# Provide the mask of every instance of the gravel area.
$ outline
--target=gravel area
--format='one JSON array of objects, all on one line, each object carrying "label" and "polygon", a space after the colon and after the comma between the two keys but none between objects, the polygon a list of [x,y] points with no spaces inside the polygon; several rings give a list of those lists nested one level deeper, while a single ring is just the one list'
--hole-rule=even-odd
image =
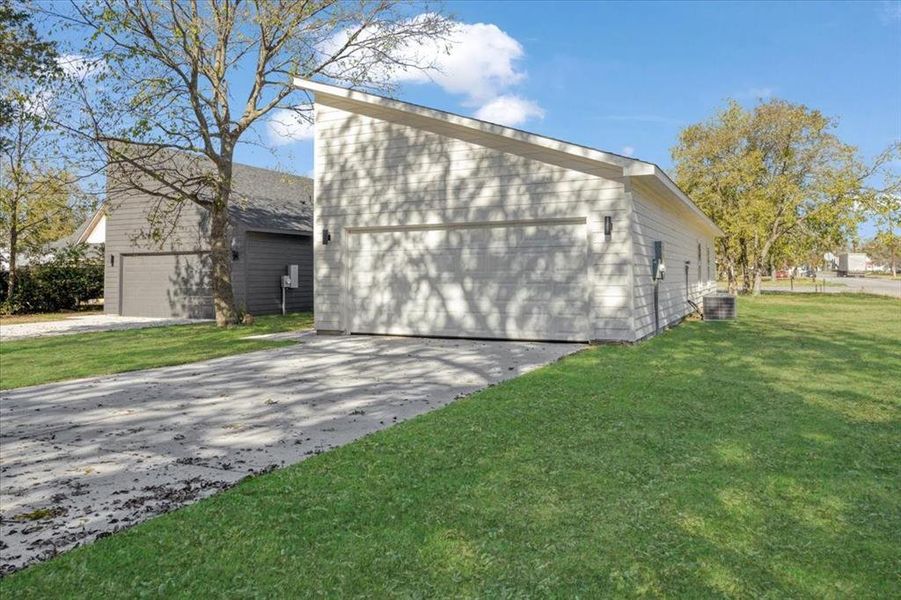
[{"label": "gravel area", "polygon": [[12,390],[0,394],[0,575],[192,502],[235,484],[246,476],[293,463],[449,403],[460,396],[523,373],[585,347],[577,344],[473,341],[359,336],[296,335],[300,344],[191,364]]},{"label": "gravel area", "polygon": [[175,319],[140,317],[128,317],[115,315],[100,314],[96,315],[74,316],[63,320],[5,325],[0,326],[0,340],[4,341],[45,336],[129,329],[193,323],[202,321],[187,319]]}]

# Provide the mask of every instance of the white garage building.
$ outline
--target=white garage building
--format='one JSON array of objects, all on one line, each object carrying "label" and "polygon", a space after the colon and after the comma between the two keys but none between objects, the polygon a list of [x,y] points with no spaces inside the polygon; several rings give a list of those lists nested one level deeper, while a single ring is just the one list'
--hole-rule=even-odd
[{"label": "white garage building", "polygon": [[[714,238],[722,233],[658,167],[653,164],[469,118],[316,82],[296,79],[295,84],[313,94],[315,107],[314,263],[315,269],[315,326],[321,332],[368,333],[509,339],[636,341],[685,316],[701,296],[715,289]],[[653,274],[655,242],[669,271],[656,284]]]}]

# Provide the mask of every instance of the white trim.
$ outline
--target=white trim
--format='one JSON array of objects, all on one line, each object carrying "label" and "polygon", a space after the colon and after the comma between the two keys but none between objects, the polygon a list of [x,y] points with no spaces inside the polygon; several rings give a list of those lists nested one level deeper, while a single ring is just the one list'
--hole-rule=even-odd
[{"label": "white trim", "polygon": [[350,234],[432,230],[521,227],[547,225],[579,225],[587,223],[587,218],[583,217],[551,218],[520,220],[478,221],[467,221],[441,222],[405,225],[365,226],[351,226],[345,227],[345,231]]}]

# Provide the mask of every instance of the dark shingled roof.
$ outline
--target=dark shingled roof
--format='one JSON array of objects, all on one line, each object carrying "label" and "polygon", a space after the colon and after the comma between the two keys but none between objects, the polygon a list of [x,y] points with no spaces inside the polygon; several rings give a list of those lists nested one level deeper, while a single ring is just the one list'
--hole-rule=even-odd
[{"label": "dark shingled roof", "polygon": [[233,194],[229,204],[231,217],[236,222],[251,230],[298,231],[312,232],[312,213],[313,179],[240,164],[233,164]]}]

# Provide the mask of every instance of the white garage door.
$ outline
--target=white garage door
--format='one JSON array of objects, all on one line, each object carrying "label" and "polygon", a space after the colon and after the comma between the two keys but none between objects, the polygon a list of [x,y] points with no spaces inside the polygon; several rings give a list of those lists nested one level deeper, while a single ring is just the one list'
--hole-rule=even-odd
[{"label": "white garage door", "polygon": [[587,235],[584,220],[573,221],[449,226],[432,228],[403,228],[356,231],[348,235],[349,266],[347,318],[351,332],[511,339],[588,340],[587,297]]},{"label": "white garage door", "polygon": [[214,314],[210,281],[210,259],[208,253],[189,253],[181,254],[122,255],[121,288],[121,314],[128,316],[163,317],[212,318]]}]

